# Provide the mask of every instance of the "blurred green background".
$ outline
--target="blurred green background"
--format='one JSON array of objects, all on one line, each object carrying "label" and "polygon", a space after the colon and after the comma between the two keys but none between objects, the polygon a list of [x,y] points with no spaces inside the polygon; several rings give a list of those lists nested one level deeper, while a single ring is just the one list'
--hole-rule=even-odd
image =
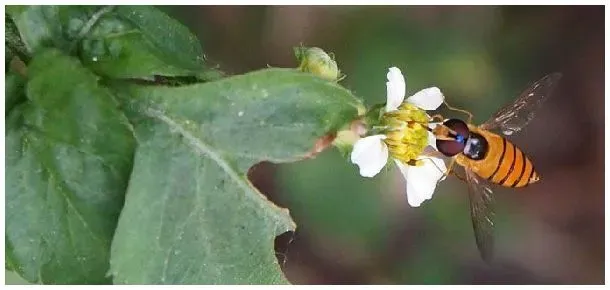
[{"label": "blurred green background", "polygon": [[[260,163],[252,173],[253,182],[275,202],[289,209],[298,226],[297,231],[279,236],[275,245],[282,268],[291,282],[301,284],[598,284],[604,283],[604,184],[603,180],[604,68],[604,6],[594,6],[398,6],[178,6],[162,8],[189,27],[201,40],[208,59],[230,74],[238,74],[270,66],[297,67],[291,48],[301,43],[307,46],[317,46],[334,53],[340,68],[348,77],[341,82],[369,105],[385,102],[385,75],[389,66],[398,66],[406,76],[408,95],[428,86],[439,86],[450,104],[473,111],[477,123],[483,122],[505,103],[513,99],[530,84],[550,72],[559,71],[564,75],[558,89],[527,129],[511,139],[530,156],[542,178],[541,182],[520,190],[496,189],[497,206],[496,227],[496,263],[489,267],[480,260],[474,241],[467,199],[467,185],[452,177],[439,185],[433,198],[417,209],[407,206],[403,179],[393,167],[372,179],[360,178],[356,166],[343,159],[335,148],[330,148],[313,159],[291,164]],[[19,283],[11,274],[7,272],[7,283]],[[462,116],[442,111],[447,116]]]}]

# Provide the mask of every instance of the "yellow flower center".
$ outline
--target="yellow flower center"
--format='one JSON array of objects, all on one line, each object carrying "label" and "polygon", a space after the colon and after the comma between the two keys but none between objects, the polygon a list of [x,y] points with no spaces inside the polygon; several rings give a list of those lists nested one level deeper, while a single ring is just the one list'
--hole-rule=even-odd
[{"label": "yellow flower center", "polygon": [[397,159],[406,164],[416,166],[421,165],[421,161],[416,161],[416,158],[421,154],[428,143],[428,133],[424,126],[428,126],[428,116],[423,110],[409,103],[403,103],[396,111],[388,112],[383,115],[383,122],[387,129],[386,134],[387,138],[383,141],[388,145],[389,151],[393,158]]}]

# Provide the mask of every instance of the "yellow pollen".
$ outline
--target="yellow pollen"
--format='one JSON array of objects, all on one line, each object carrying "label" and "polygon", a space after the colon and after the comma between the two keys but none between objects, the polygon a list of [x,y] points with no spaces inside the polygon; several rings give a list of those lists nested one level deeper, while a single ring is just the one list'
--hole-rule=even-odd
[{"label": "yellow pollen", "polygon": [[427,126],[428,122],[427,114],[422,110],[411,104],[403,103],[396,111],[385,113],[383,117],[384,125],[388,126],[385,142],[388,146],[391,156],[405,163],[417,166],[420,166],[422,162],[414,160],[423,152],[428,143],[428,133],[424,126]]}]

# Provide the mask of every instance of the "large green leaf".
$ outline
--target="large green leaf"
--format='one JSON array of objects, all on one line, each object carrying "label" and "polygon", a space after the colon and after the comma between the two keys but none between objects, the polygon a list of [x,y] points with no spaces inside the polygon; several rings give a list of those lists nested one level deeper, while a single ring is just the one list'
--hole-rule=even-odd
[{"label": "large green leaf", "polygon": [[28,281],[42,283],[106,283],[110,281],[106,275],[109,265],[109,253],[111,241],[122,205],[133,158],[134,139],[126,118],[117,107],[117,103],[106,89],[98,85],[96,76],[81,66],[77,60],[55,51],[48,51],[34,57],[28,69],[29,82],[26,87],[27,102],[18,105],[11,111],[7,121],[6,154],[6,250],[7,267],[17,272]]},{"label": "large green leaf", "polygon": [[259,284],[286,283],[273,251],[273,242],[276,235],[295,228],[287,210],[275,206],[250,184],[246,175],[252,165],[263,160],[286,162],[302,159],[307,156],[319,138],[338,129],[356,117],[360,104],[348,91],[337,85],[308,74],[285,69],[268,69],[209,83],[178,87],[146,87],[133,85],[117,89],[135,129],[139,144],[125,204],[112,245],[111,270],[115,283],[222,284]]},{"label": "large green leaf", "polygon": [[198,76],[204,79],[219,77],[216,71],[206,66],[202,49],[198,40],[187,28],[154,7],[138,6],[28,6],[24,7],[9,7],[8,12],[15,22],[24,41],[30,52],[35,52],[48,47],[55,47],[74,55],[78,54],[84,63],[98,74],[115,78],[151,78],[155,75],[170,76]]}]

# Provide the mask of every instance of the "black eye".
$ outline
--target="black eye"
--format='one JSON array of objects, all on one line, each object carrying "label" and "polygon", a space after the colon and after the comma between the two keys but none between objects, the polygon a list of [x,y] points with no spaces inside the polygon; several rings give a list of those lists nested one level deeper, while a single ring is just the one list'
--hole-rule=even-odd
[{"label": "black eye", "polygon": [[455,131],[465,139],[469,139],[470,132],[466,123],[461,120],[457,119],[450,119],[442,123],[446,126]]},{"label": "black eye", "polygon": [[465,144],[456,141],[440,140],[437,139],[436,142],[437,149],[446,156],[450,157],[462,152],[465,146]]},{"label": "black eye", "polygon": [[483,159],[488,151],[488,143],[484,137],[476,133],[472,133],[468,141],[464,150],[464,154],[471,159],[475,160],[479,160]]},{"label": "black eye", "polygon": [[465,122],[458,119],[449,119],[442,124],[457,132],[457,136],[450,136],[456,138],[456,141],[442,140],[436,139],[436,145],[438,150],[445,155],[450,157],[463,152],[467,140],[470,134],[468,127]]}]

